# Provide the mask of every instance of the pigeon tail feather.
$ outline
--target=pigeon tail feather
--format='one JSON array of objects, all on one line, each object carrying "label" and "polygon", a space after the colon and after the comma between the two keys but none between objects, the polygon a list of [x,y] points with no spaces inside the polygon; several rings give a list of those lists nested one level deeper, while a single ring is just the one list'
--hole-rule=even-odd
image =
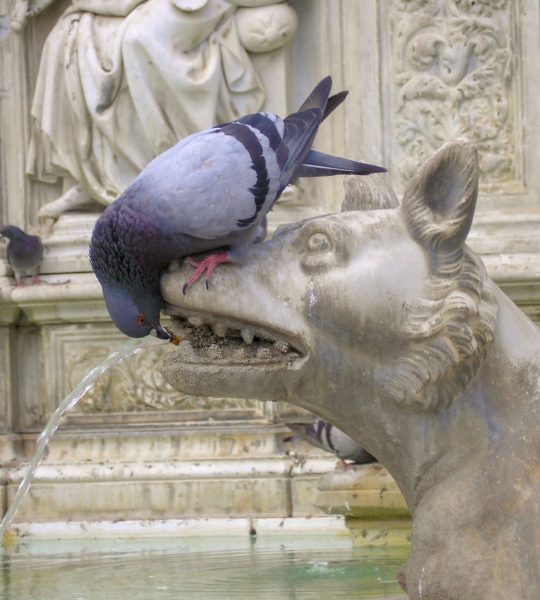
[{"label": "pigeon tail feather", "polygon": [[387,172],[385,168],[369,164],[330,155],[313,150],[311,150],[304,160],[302,165],[295,171],[295,177],[310,177],[329,176],[343,174],[365,175],[375,173]]},{"label": "pigeon tail feather", "polygon": [[324,120],[345,100],[348,95],[348,91],[344,90],[328,98],[324,112],[322,120]]},{"label": "pigeon tail feather", "polygon": [[328,101],[332,85],[332,77],[328,75],[320,81],[309,95],[304,101],[297,112],[303,112],[310,109],[316,108],[324,112],[326,106]]}]

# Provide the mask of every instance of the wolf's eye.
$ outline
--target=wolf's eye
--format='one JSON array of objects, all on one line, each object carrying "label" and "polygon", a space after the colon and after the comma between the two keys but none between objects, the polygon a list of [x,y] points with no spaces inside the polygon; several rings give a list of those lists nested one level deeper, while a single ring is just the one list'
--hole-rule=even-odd
[{"label": "wolf's eye", "polygon": [[307,248],[309,252],[316,253],[322,253],[327,252],[331,250],[333,246],[331,239],[324,233],[318,232],[313,234],[308,238],[307,243]]},{"label": "wolf's eye", "polygon": [[306,223],[294,243],[296,250],[300,257],[300,262],[302,270],[307,273],[321,273],[328,269],[343,263],[347,258],[348,254],[344,238],[343,227],[329,219],[316,219]]},{"label": "wolf's eye", "polygon": [[137,323],[140,325],[144,325],[145,323],[145,318],[143,314],[139,314],[137,318]]}]

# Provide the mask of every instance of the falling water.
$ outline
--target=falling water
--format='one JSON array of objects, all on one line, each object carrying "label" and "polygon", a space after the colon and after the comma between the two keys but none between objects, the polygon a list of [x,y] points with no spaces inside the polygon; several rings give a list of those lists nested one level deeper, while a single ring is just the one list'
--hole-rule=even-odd
[{"label": "falling water", "polygon": [[162,345],[169,342],[157,339],[149,336],[141,339],[130,339],[122,345],[85,376],[78,385],[64,400],[58,407],[39,436],[35,452],[29,464],[28,469],[18,488],[15,498],[5,515],[0,525],[0,540],[2,540],[5,533],[10,526],[15,515],[25,498],[36,470],[42,461],[47,446],[57,429],[63,416],[75,406],[94,385],[98,378],[105,372],[130,355],[135,354],[150,346]]}]

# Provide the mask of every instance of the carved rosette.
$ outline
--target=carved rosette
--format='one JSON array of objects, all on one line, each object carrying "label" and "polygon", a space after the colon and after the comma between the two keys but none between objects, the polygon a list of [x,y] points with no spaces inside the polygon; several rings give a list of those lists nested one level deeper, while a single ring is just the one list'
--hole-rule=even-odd
[{"label": "carved rosette", "polygon": [[515,151],[517,144],[514,128],[516,105],[515,99],[516,75],[513,59],[512,6],[509,0],[394,0],[390,16],[392,29],[393,73],[395,85],[394,106],[395,139],[399,149],[399,171],[404,182],[445,142],[462,136],[475,143],[480,153],[480,165],[483,182],[499,184],[517,178]]}]

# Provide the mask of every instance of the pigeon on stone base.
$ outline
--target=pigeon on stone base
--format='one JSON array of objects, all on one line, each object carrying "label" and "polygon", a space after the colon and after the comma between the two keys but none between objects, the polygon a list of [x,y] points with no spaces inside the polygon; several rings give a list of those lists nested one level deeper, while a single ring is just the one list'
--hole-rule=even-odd
[{"label": "pigeon on stone base", "polygon": [[43,247],[40,237],[36,235],[29,235],[19,228],[12,225],[4,225],[0,227],[0,238],[3,237],[9,240],[7,247],[7,261],[13,270],[15,276],[16,286],[20,286],[24,285],[24,276],[32,276],[32,283],[36,284],[40,282],[38,273],[43,257]]},{"label": "pigeon on stone base", "polygon": [[350,461],[355,464],[362,464],[376,462],[376,459],[359,444],[342,431],[330,423],[322,419],[318,419],[312,423],[284,423],[296,435],[285,438],[285,442],[293,441],[294,437],[297,436],[312,445],[335,455],[343,461]]}]

